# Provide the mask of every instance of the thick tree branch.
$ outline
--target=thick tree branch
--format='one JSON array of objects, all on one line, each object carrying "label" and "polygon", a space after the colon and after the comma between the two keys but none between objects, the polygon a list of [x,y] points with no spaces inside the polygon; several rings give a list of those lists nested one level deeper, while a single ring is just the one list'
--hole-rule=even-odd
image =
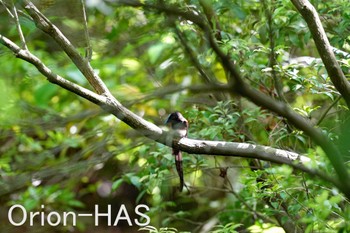
[{"label": "thick tree branch", "polygon": [[231,84],[233,93],[237,93],[255,103],[256,105],[264,107],[284,117],[297,128],[303,131],[318,145],[324,150],[333,167],[337,174],[339,180],[342,185],[338,188],[350,199],[350,176],[344,163],[343,158],[336,146],[325,136],[319,128],[315,128],[311,122],[294,111],[287,105],[281,101],[277,101],[266,95],[252,88],[244,82],[242,77],[235,65],[231,61],[230,57],[223,53],[212,34],[209,27],[204,27],[204,29],[208,38],[210,45],[221,60],[222,64],[226,69],[232,78]]},{"label": "thick tree branch", "polygon": [[74,83],[73,83],[54,73],[46,66],[41,62],[42,61],[30,52],[31,51],[21,49],[20,47],[7,38],[0,34],[0,43],[2,44],[12,51],[16,57],[26,61],[34,65],[38,70],[41,73],[51,82],[60,86],[63,88],[81,96],[96,104],[100,103],[104,101],[105,97],[104,97],[93,92]]},{"label": "thick tree branch", "polygon": [[317,144],[324,150],[334,169],[342,186],[338,187],[349,199],[350,197],[350,177],[339,150],[335,146],[322,132],[319,128],[315,128],[311,122],[307,119],[298,114],[283,102],[277,101],[266,95],[252,88],[244,82],[240,74],[234,65],[226,55],[221,50],[216,43],[212,35],[208,34],[211,45],[214,50],[221,59],[223,64],[230,72],[233,79],[232,84],[232,91],[239,94],[244,97],[245,97],[257,105],[262,106],[284,117],[297,128],[303,131]]},{"label": "thick tree branch", "polygon": [[291,0],[291,1],[303,17],[307,24],[313,37],[314,41],[320,56],[324,64],[329,76],[337,90],[338,90],[346,102],[348,107],[350,108],[350,84],[347,80],[343,72],[336,59],[334,54],[333,49],[329,42],[317,12],[311,3],[307,0]]},{"label": "thick tree branch", "polygon": [[[313,140],[318,145],[324,150],[336,173],[341,184],[343,184],[337,187],[350,199],[350,177],[339,150],[335,146],[322,132],[319,128],[315,128],[311,122],[294,111],[287,105],[281,101],[277,101],[257,90],[251,88],[248,84],[244,82],[239,71],[229,56],[224,53],[219,47],[212,33],[210,26],[206,25],[201,16],[189,11],[182,11],[173,7],[147,5],[136,1],[132,1],[133,4],[123,1],[118,1],[128,5],[139,6],[160,11],[172,16],[176,15],[186,20],[189,20],[198,25],[205,33],[208,39],[210,45],[220,59],[225,70],[229,73],[230,78],[230,85],[232,85],[232,92],[237,93],[253,102],[257,105],[268,109],[287,119],[290,122],[297,128],[301,130]],[[344,94],[348,95],[347,81],[342,78],[338,80],[339,77],[334,81],[341,82],[343,90]],[[334,62],[332,66],[334,68],[339,67],[335,60],[336,59],[329,59],[325,57],[326,61]],[[329,46],[325,46],[326,51],[327,50],[332,48]],[[331,55],[335,56],[331,51]],[[340,71],[336,69],[333,71]]]},{"label": "thick tree branch", "polygon": [[50,20],[43,15],[35,6],[32,2],[25,0],[24,3],[24,7],[35,23],[37,27],[54,39],[58,44],[64,51],[82,73],[88,81],[98,94],[102,94],[107,93],[109,94],[109,90],[101,79],[94,71],[89,63],[87,58],[86,60],[75,48],[71,43],[56,26],[52,24]]},{"label": "thick tree branch", "polygon": [[303,165],[311,160],[309,158],[293,152],[277,149],[265,146],[255,145],[247,143],[226,142],[222,141],[211,141],[190,139],[186,138],[183,138],[177,142],[175,142],[173,146],[189,153],[196,154],[203,154],[225,156],[234,156],[246,158],[254,158],[279,164],[286,164],[292,166],[292,167],[305,172],[313,176],[317,176],[332,183],[339,188],[341,184],[336,180],[318,171],[310,169]]},{"label": "thick tree branch", "polygon": [[[117,100],[112,96],[102,81],[98,78],[97,83],[102,82],[103,86],[97,85],[100,89],[98,90],[104,94],[97,94],[76,84],[69,81],[54,73],[35,56],[27,50],[23,50],[18,46],[4,36],[0,35],[0,42],[15,53],[16,57],[24,60],[34,65],[49,81],[58,85],[100,106],[107,111],[111,113],[130,126],[147,137],[165,145],[176,147],[183,151],[191,153],[232,156],[255,158],[282,164],[287,164],[308,173],[308,174],[317,176],[332,183],[350,197],[346,183],[348,175],[338,163],[339,159],[337,151],[331,143],[330,149],[325,148],[330,144],[320,132],[313,128],[309,122],[305,119],[293,112],[282,103],[276,102],[268,97],[257,91],[249,88],[243,81],[228,57],[219,49],[213,37],[206,31],[212,47],[222,61],[223,64],[230,73],[235,81],[233,86],[238,93],[250,99],[257,104],[268,108],[278,113],[293,122],[296,127],[302,129],[311,137],[324,148],[327,154],[331,155],[335,151],[334,159],[330,158],[339,176],[341,183],[315,170],[309,169],[302,164],[305,160],[296,154],[289,152],[285,152],[267,147],[255,146],[247,144],[204,141],[188,139],[174,140],[173,136],[152,123],[149,122],[135,114],[125,107]],[[61,46],[69,56],[73,56],[72,60],[76,62],[77,67],[83,70],[87,67],[92,69],[88,63],[81,57],[70,43],[56,27],[50,23],[42,16],[40,12],[36,12],[35,8],[30,6],[32,17],[36,17],[37,26],[44,28]],[[193,14],[186,12],[181,15],[185,17],[191,16],[188,19],[195,22],[201,23],[201,27],[205,29],[205,25]],[[96,77],[92,75],[92,80]],[[300,161],[296,163],[292,161]]]},{"label": "thick tree branch", "polygon": [[333,184],[338,187],[340,183],[328,176],[315,170],[310,169],[302,164],[310,161],[307,157],[291,152],[272,148],[244,143],[240,143],[217,141],[211,141],[188,139],[174,140],[173,135],[163,130],[157,126],[147,121],[133,113],[116,100],[113,96],[105,95],[99,95],[91,91],[69,81],[54,73],[46,66],[41,61],[41,60],[26,50],[23,50],[6,37],[0,35],[0,42],[9,49],[14,52],[15,56],[32,64],[51,82],[84,98],[100,106],[107,111],[113,114],[133,128],[144,135],[162,144],[179,148],[183,151],[194,154],[207,154],[214,155],[233,156],[249,158],[255,158],[280,164],[287,164],[297,169],[305,172],[313,176],[317,176]]}]

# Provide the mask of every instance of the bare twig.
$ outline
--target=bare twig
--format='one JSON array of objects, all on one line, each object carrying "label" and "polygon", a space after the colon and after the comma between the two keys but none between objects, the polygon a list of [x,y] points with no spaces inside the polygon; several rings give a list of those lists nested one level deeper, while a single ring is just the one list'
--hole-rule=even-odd
[{"label": "bare twig", "polygon": [[[98,83],[92,84],[97,90],[98,94],[69,81],[54,73],[35,56],[27,50],[22,49],[6,37],[0,35],[0,42],[13,52],[17,57],[34,65],[49,81],[58,85],[100,106],[107,111],[111,113],[142,134],[160,143],[177,148],[183,151],[195,154],[203,154],[233,156],[259,159],[278,163],[287,164],[295,168],[314,176],[317,176],[333,184],[349,196],[347,192],[348,188],[344,183],[340,183],[336,180],[319,171],[310,169],[303,165],[307,158],[291,152],[266,147],[243,143],[237,143],[218,141],[210,141],[196,140],[185,138],[178,140],[174,139],[173,135],[165,131],[135,114],[125,107],[109,93],[102,81],[98,77],[93,76],[91,80]],[[266,96],[257,91],[248,88],[244,82],[240,79],[240,74],[238,73],[228,57],[224,54],[220,50],[204,24],[202,25],[208,37],[212,47],[222,61],[223,65],[230,71],[230,75],[235,78],[234,85],[241,84],[241,90],[237,91],[237,87],[234,86],[236,91],[259,105],[267,107],[291,120],[298,127],[303,129],[330,154],[335,151],[333,147],[327,150],[324,147],[330,143],[317,131],[311,127],[306,120],[293,112],[282,103],[273,101]],[[80,70],[92,69],[88,63],[79,55],[75,49],[59,30],[59,29],[49,22],[34,6],[29,3],[27,7],[36,24],[57,41]],[[201,23],[197,16],[185,11],[181,15],[190,19],[197,23]],[[348,181],[346,172],[341,171],[342,167],[335,166],[338,174],[345,174],[340,180],[344,180]],[[171,12],[182,12],[178,10],[171,9]],[[102,82],[102,87],[98,82]]]},{"label": "bare twig", "polygon": [[276,90],[278,97],[278,99],[284,102],[287,102],[284,96],[283,91],[283,83],[281,79],[277,74],[275,68],[277,64],[276,58],[275,43],[274,28],[272,16],[272,11],[268,6],[266,2],[266,0],[263,0],[262,2],[267,20],[268,26],[268,33],[270,46],[269,65],[271,69],[271,72],[274,83],[274,86]]},{"label": "bare twig", "polygon": [[342,185],[337,187],[350,199],[350,176],[343,162],[342,156],[336,147],[320,129],[313,127],[311,122],[291,109],[284,103],[280,101],[277,101],[266,95],[252,88],[247,84],[243,80],[235,65],[231,62],[230,58],[220,49],[208,28],[205,28],[208,39],[212,48],[221,60],[223,66],[229,71],[232,78],[232,91],[248,99],[259,106],[262,106],[284,117],[296,127],[304,132],[317,144],[324,150],[326,154],[337,174],[339,180]]},{"label": "bare twig", "polygon": [[11,2],[13,11],[13,14],[16,25],[20,39],[22,44],[22,48],[26,50],[28,50],[26,43],[25,38],[22,31],[18,16],[17,11],[15,4],[14,4],[12,0]]},{"label": "bare twig", "polygon": [[[190,60],[194,66],[198,71],[200,75],[204,81],[205,82],[214,86],[216,86],[220,85],[215,76],[215,75],[210,72],[206,71],[204,67],[201,65],[193,51],[190,47],[183,33],[177,26],[175,23],[173,25],[175,29],[176,34],[180,40],[181,43],[184,48],[184,50],[188,56]],[[214,93],[214,96],[217,101],[225,99],[225,96],[221,93]]]},{"label": "bare twig", "polygon": [[34,65],[49,81],[62,87],[63,88],[68,90],[83,97],[96,104],[104,102],[106,98],[76,84],[69,81],[58,75],[54,73],[46,66],[42,63],[40,59],[35,56],[27,50],[24,50],[7,38],[1,35],[0,36],[0,43],[4,45],[14,53],[16,57],[26,61]]},{"label": "bare twig", "polygon": [[[133,113],[122,105],[114,98],[110,96],[100,95],[69,81],[54,73],[35,56],[27,50],[23,50],[6,37],[0,35],[0,42],[12,51],[17,57],[34,65],[49,81],[58,85],[100,106],[120,119],[139,132],[152,139],[165,145],[176,147],[186,152],[194,154],[204,154],[255,158],[272,162],[286,164],[305,172],[313,176],[317,176],[338,186],[337,181],[323,173],[308,168],[302,164],[308,161],[308,158],[295,153],[268,147],[260,146],[244,143],[238,143],[219,141],[207,141],[184,138],[180,140],[174,140],[173,135],[164,131],[157,126],[147,121]],[[294,161],[300,161],[296,164]]]},{"label": "bare twig", "polygon": [[46,17],[35,7],[33,3],[27,0],[24,0],[24,7],[31,17],[39,29],[40,29],[54,39],[58,44],[65,52],[85,77],[98,94],[106,94],[111,95],[108,89],[104,83],[99,76],[98,76],[89,63],[88,60],[83,58],[72,44],[55,25],[52,24],[50,20]]},{"label": "bare twig", "polygon": [[1,5],[5,8],[7,12],[10,16],[10,17],[14,19],[15,17],[12,13],[11,11],[6,5],[3,1],[4,0],[0,0]]},{"label": "bare twig", "polygon": [[[171,8],[163,5],[159,6],[147,5],[136,1],[132,2],[137,6],[141,6],[161,11],[170,15],[176,15],[184,19],[189,20],[198,25],[205,33],[211,47],[220,59],[223,66],[231,78],[230,83],[232,86],[232,92],[240,95],[248,99],[257,105],[262,106],[284,117],[296,127],[304,132],[317,144],[324,150],[334,169],[337,174],[339,181],[337,187],[350,199],[350,176],[343,162],[342,156],[336,147],[320,129],[313,127],[312,123],[309,120],[298,114],[284,103],[280,101],[277,101],[266,95],[252,88],[244,82],[236,66],[231,60],[231,58],[222,51],[218,45],[215,38],[214,38],[210,27],[204,23],[201,16],[189,11],[182,11],[172,6]],[[343,87],[348,85],[346,79],[335,80],[340,81]],[[350,103],[350,93],[347,89],[343,90],[345,96],[349,93],[349,105]],[[125,1],[124,4],[128,4]]]},{"label": "bare twig", "polygon": [[321,123],[327,115],[330,110],[337,104],[342,97],[343,96],[338,96],[328,108],[322,113],[320,118],[318,120],[316,124],[317,126],[321,124]]},{"label": "bare twig", "polygon": [[89,61],[91,60],[92,54],[92,47],[90,41],[89,33],[88,28],[88,21],[86,11],[85,0],[81,0],[82,9],[84,24],[84,32],[86,44],[86,51],[85,58]]},{"label": "bare twig", "polygon": [[229,185],[229,189],[230,193],[232,193],[235,197],[236,198],[251,212],[255,220],[256,220],[258,216],[259,218],[264,220],[265,222],[272,223],[276,224],[276,221],[273,219],[257,211],[248,204],[245,200],[245,199],[240,196],[234,189],[232,183],[228,178],[226,175],[225,179],[228,183]]},{"label": "bare twig", "polygon": [[180,40],[181,43],[184,48],[185,51],[188,55],[192,63],[198,71],[203,79],[206,83],[212,83],[214,79],[215,80],[212,76],[208,74],[199,62],[192,50],[188,44],[183,34],[175,24],[174,25],[174,26],[176,34]]}]

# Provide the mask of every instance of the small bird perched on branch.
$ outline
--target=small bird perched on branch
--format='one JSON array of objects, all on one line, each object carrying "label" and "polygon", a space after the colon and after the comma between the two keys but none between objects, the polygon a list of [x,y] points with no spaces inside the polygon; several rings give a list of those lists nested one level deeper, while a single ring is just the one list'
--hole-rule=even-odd
[{"label": "small bird perched on branch", "polygon": [[[174,133],[174,137],[178,137],[182,138],[183,137],[187,137],[188,131],[188,122],[183,116],[181,113],[176,111],[176,112],[171,113],[168,117],[165,123],[172,129]],[[175,157],[175,161],[176,169],[180,179],[180,186],[179,188],[181,193],[184,185],[183,169],[182,166],[182,154],[180,150],[173,148],[173,152],[172,153]]]}]

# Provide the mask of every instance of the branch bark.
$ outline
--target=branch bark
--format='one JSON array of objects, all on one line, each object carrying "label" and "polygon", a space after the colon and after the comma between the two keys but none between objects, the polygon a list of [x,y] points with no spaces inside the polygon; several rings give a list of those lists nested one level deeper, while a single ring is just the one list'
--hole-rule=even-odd
[{"label": "branch bark", "polygon": [[22,49],[6,37],[0,35],[0,42],[9,49],[14,52],[15,56],[32,64],[51,82],[88,100],[100,106],[106,111],[111,113],[134,129],[147,137],[167,146],[171,146],[192,154],[201,154],[225,156],[231,156],[247,158],[254,158],[281,164],[287,164],[312,176],[316,176],[331,183],[339,188],[341,185],[338,181],[316,170],[311,169],[304,165],[311,159],[293,152],[273,148],[265,146],[261,146],[245,143],[241,143],[218,141],[214,141],[196,140],[187,138],[183,138],[179,140],[175,140],[173,135],[163,130],[159,127],[143,119],[126,108],[111,95],[99,95],[89,90],[69,81],[54,73],[46,66],[41,62],[42,61],[27,50]]},{"label": "branch bark", "polygon": [[47,34],[55,40],[85,77],[93,88],[99,94],[103,94],[105,93],[110,94],[108,89],[104,83],[99,76],[95,73],[88,60],[83,57],[79,53],[71,43],[55,25],[38,10],[32,2],[25,0],[23,2],[23,6],[29,15],[31,16],[37,27]]},{"label": "branch bark", "polygon": [[280,101],[277,101],[253,88],[243,81],[240,73],[229,57],[220,49],[208,26],[204,27],[210,44],[212,48],[221,60],[222,64],[229,72],[231,78],[232,92],[240,95],[248,99],[257,105],[268,109],[287,119],[290,122],[297,128],[301,130],[313,140],[318,145],[323,149],[337,174],[339,180],[342,185],[338,188],[350,199],[350,176],[344,163],[343,158],[340,152],[336,147],[319,128],[313,127],[313,124],[307,119],[295,112],[286,104]]},{"label": "branch bark", "polygon": [[291,1],[302,16],[306,22],[309,28],[311,33],[320,56],[324,64],[330,78],[332,82],[336,88],[340,93],[346,102],[348,107],[350,108],[350,85],[345,76],[335,57],[332,46],[330,44],[317,12],[311,3],[307,0],[291,0]]},{"label": "branch bark", "polygon": [[[173,136],[152,123],[149,122],[135,114],[125,107],[116,99],[111,94],[100,78],[94,74],[92,69],[88,62],[80,56],[66,37],[39,12],[29,2],[28,9],[38,26],[43,28],[48,34],[52,36],[82,72],[88,70],[85,76],[96,89],[97,94],[89,90],[69,81],[54,73],[35,56],[27,50],[23,50],[9,39],[0,34],[0,42],[13,52],[17,57],[34,65],[49,81],[58,85],[100,106],[107,111],[111,113],[130,126],[147,137],[165,145],[172,146],[188,153],[246,157],[247,158],[255,158],[282,164],[287,164],[295,168],[328,181],[350,197],[349,178],[347,171],[342,163],[337,150],[318,129],[313,128],[307,120],[291,110],[283,102],[277,102],[269,97],[255,90],[248,87],[243,81],[228,57],[220,50],[210,32],[210,30],[206,31],[209,40],[212,47],[234,80],[232,87],[234,91],[247,98],[258,105],[263,106],[285,117],[297,127],[303,130],[325,150],[335,169],[339,177],[339,181],[332,178],[323,173],[308,168],[302,164],[306,158],[297,154],[268,147],[258,146],[244,143],[240,143],[209,141],[187,139],[175,140]],[[186,12],[180,15],[194,22],[200,22],[200,26],[205,29],[205,25],[193,14]],[[170,10],[174,13],[174,8]]]},{"label": "branch bark", "polygon": [[[239,71],[236,66],[231,60],[230,56],[226,55],[220,48],[217,43],[209,26],[204,21],[201,16],[190,11],[182,11],[173,7],[147,5],[137,1],[133,1],[131,5],[130,3],[123,1],[118,2],[127,5],[143,7],[152,9],[163,12],[170,16],[175,15],[183,19],[192,21],[194,23],[204,31],[211,47],[220,59],[225,70],[227,71],[230,78],[231,91],[232,93],[241,95],[257,105],[266,108],[287,119],[292,125],[301,130],[312,139],[315,143],[321,147],[330,161],[337,175],[340,185],[338,187],[350,200],[350,176],[343,160],[341,153],[336,147],[319,128],[313,127],[313,124],[307,119],[295,112],[286,104],[280,101],[277,101],[266,95],[252,88],[246,83],[243,80]],[[336,88],[340,88],[342,94],[347,101],[349,101],[348,105],[350,106],[350,88],[340,69],[338,64],[335,59],[332,49],[329,45],[327,38],[323,36],[319,38],[324,44],[319,47],[324,47],[322,51],[322,56],[325,60],[324,62],[331,77],[335,81]],[[307,1],[302,1],[292,0],[298,2],[305,2]],[[331,57],[327,58],[327,53]],[[339,76],[331,76],[335,74]]]},{"label": "branch bark", "polygon": [[233,80],[232,83],[232,92],[237,93],[253,102],[257,105],[268,109],[287,119],[290,122],[297,128],[301,130],[313,140],[318,145],[323,149],[337,174],[339,180],[342,185],[338,188],[350,199],[350,177],[340,152],[336,147],[319,128],[313,127],[313,124],[307,119],[298,114],[287,105],[281,101],[277,101],[266,95],[252,88],[244,82],[239,73],[234,65],[229,59],[221,50],[217,45],[214,39],[210,34],[209,36],[211,45],[214,50],[221,59],[224,66],[229,70]]}]

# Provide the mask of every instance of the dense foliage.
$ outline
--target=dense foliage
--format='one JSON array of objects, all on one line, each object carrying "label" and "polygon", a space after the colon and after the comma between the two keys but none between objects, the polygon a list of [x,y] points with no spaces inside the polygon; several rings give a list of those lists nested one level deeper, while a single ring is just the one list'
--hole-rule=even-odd
[{"label": "dense foliage", "polygon": [[[7,218],[7,210],[11,205],[22,204],[29,211],[39,211],[44,203],[46,210],[92,212],[95,204],[103,208],[110,204],[117,208],[124,203],[131,211],[139,203],[150,205],[150,225],[142,228],[145,232],[269,232],[325,232],[350,232],[350,203],[346,196],[329,182],[294,169],[287,165],[278,165],[265,161],[228,156],[195,155],[184,153],[185,180],[189,190],[179,193],[177,189],[179,182],[170,148],[150,140],[90,102],[49,82],[30,64],[15,58],[9,49],[0,46],[0,110],[0,232],[18,232],[18,228],[11,226]],[[34,2],[37,6],[72,42],[83,55],[92,49],[91,64],[115,97],[125,106],[145,119],[161,126],[169,113],[179,109],[189,121],[189,138],[252,143],[297,152],[312,159],[307,166],[336,178],[334,170],[323,150],[308,136],[284,118],[231,92],[215,91],[215,85],[229,83],[229,74],[211,46],[205,31],[195,23],[179,17],[177,10],[193,12],[204,17],[221,50],[230,57],[251,87],[279,101],[285,102],[296,112],[306,118],[340,148],[349,172],[348,131],[348,107],[331,81],[319,56],[307,24],[291,2],[286,0],[229,0],[142,1],[143,7],[136,1],[115,2],[111,1],[86,1],[88,36],[85,31],[82,5],[76,1],[43,1]],[[18,17],[29,50],[51,69],[71,81],[88,88],[90,84],[55,42],[37,27],[23,11]],[[343,72],[348,78],[350,68],[349,45],[350,3],[345,0],[327,1],[311,0],[317,10]],[[23,227],[24,232],[104,232],[107,225],[96,227],[87,219],[82,219],[76,227],[66,226]],[[5,8],[7,1],[1,1],[0,14],[0,34],[21,45],[15,23]],[[132,232],[142,227],[129,227],[126,221],[120,227],[108,227],[109,232]]]}]

